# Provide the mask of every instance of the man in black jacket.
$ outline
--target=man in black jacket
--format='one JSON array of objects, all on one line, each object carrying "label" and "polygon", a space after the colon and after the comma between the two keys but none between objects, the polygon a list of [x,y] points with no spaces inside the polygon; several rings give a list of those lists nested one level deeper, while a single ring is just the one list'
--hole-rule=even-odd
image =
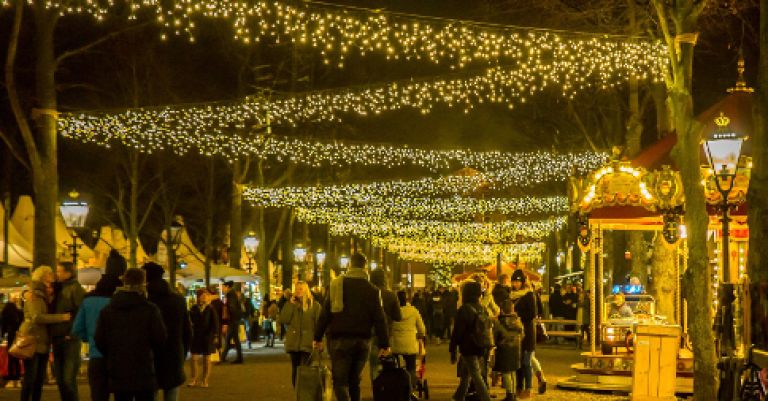
[{"label": "man in black jacket", "polygon": [[243,364],[241,341],[239,335],[239,329],[243,314],[243,308],[232,281],[229,281],[224,284],[226,313],[228,317],[227,329],[224,349],[221,358],[221,362],[226,362],[227,354],[233,344],[238,357],[231,363],[236,364]]},{"label": "man in black jacket", "polygon": [[157,385],[154,358],[166,341],[167,334],[161,314],[157,307],[146,299],[145,273],[142,269],[130,268],[123,275],[124,286],[119,288],[109,303],[102,311],[99,317],[94,338],[97,347],[106,359],[110,391],[114,393],[115,401],[154,401]]},{"label": "man in black jacket", "polygon": [[[452,364],[457,362],[457,348],[461,355],[462,366],[460,382],[452,400],[464,401],[471,380],[480,401],[490,401],[490,397],[482,371],[481,366],[484,362],[484,357],[490,346],[490,323],[487,332],[480,333],[478,322],[484,321],[491,322],[485,308],[479,303],[482,295],[482,287],[477,281],[467,281],[462,288],[462,306],[458,309],[450,342],[449,349]],[[481,319],[483,313],[486,319]]]},{"label": "man in black jacket", "polygon": [[85,291],[77,280],[74,263],[69,262],[59,262],[56,269],[56,278],[55,293],[52,313],[63,314],[68,313],[72,317],[67,322],[50,325],[49,330],[54,358],[53,369],[62,401],[78,401],[77,375],[79,371],[81,359],[80,355],[82,342],[78,337],[71,335],[73,321],[85,296]]},{"label": "man in black jacket", "polygon": [[[371,272],[370,277],[370,282],[380,291],[382,304],[388,329],[391,337],[391,326],[392,322],[398,322],[402,320],[402,316],[400,308],[400,304],[396,294],[388,288],[386,272],[380,268]],[[379,363],[379,348],[374,345],[371,349],[369,356],[369,371],[372,384],[380,369]]]},{"label": "man in black jacket", "polygon": [[361,376],[370,348],[371,333],[373,329],[378,340],[379,356],[385,356],[390,353],[388,332],[379,290],[369,282],[365,269],[367,261],[363,254],[357,253],[351,257],[350,269],[345,275],[336,279],[331,282],[329,296],[324,302],[314,337],[314,349],[321,351],[323,336],[327,334],[329,351],[332,363],[332,376],[334,391],[337,401],[360,401],[360,386]]},{"label": "man in black jacket", "polygon": [[159,308],[167,331],[167,339],[155,357],[154,361],[159,389],[163,390],[163,401],[178,401],[180,386],[187,380],[184,371],[184,362],[190,346],[191,336],[191,324],[185,300],[182,296],[172,291],[170,285],[163,279],[164,269],[156,263],[151,262],[144,264],[143,268],[146,273],[148,297],[151,302]]}]

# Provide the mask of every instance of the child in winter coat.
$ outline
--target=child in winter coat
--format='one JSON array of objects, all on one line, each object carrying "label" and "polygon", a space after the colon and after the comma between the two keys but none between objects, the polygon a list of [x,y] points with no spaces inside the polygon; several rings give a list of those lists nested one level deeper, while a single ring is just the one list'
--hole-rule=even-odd
[{"label": "child in winter coat", "polygon": [[493,370],[502,374],[502,381],[507,394],[503,401],[515,401],[516,377],[515,373],[521,366],[521,342],[523,335],[523,326],[521,321],[514,311],[512,300],[507,300],[501,305],[501,313],[494,325],[493,329],[494,341],[496,345],[496,355],[494,368]]}]

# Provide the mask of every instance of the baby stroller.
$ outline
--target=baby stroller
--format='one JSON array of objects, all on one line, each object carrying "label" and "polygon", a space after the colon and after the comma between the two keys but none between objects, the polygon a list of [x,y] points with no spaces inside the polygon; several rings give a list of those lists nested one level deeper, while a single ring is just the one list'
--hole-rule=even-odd
[{"label": "baby stroller", "polygon": [[429,400],[429,389],[427,380],[425,379],[426,367],[426,355],[420,356],[419,364],[416,371],[417,382],[416,387],[417,392],[420,399]]}]

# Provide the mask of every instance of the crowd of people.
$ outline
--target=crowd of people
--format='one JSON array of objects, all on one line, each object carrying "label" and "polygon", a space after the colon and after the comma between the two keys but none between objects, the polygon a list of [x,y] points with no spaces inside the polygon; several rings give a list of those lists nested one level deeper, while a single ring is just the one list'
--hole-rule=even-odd
[{"label": "crowd of people", "polygon": [[[307,282],[298,282],[273,298],[266,294],[258,311],[239,287],[228,281],[219,287],[197,288],[191,304],[163,278],[164,268],[152,262],[129,270],[124,258],[114,251],[108,259],[106,271],[93,290],[87,293],[76,280],[74,266],[63,261],[54,270],[44,265],[34,270],[26,293],[4,304],[0,329],[10,345],[15,343],[17,332],[35,338],[35,354],[22,360],[9,356],[6,380],[8,386],[21,386],[21,401],[40,401],[43,384],[49,381],[49,370],[53,373],[62,401],[77,401],[82,342],[88,342],[88,379],[92,401],[122,400],[155,400],[159,393],[165,401],[178,401],[180,386],[207,388],[214,364],[224,363],[234,348],[234,364],[243,364],[242,342],[249,347],[263,337],[265,347],[274,347],[276,339],[280,339],[291,362],[291,383],[296,387],[298,367],[307,364],[314,353],[329,352],[333,388],[337,401],[359,401],[361,374],[367,362],[373,383],[380,370],[380,358],[392,355],[401,360],[415,390],[417,383],[417,360],[426,353],[426,343],[439,344],[448,338],[452,363],[457,363],[458,386],[453,400],[475,399],[489,401],[489,386],[500,385],[507,391],[505,401],[530,398],[535,374],[539,393],[546,392],[546,381],[536,356],[536,322],[544,313],[539,292],[520,269],[493,284],[484,273],[477,273],[455,287],[413,291],[389,289],[385,270],[366,271],[367,261],[362,254],[352,255],[349,270],[324,289],[311,289]],[[570,288],[557,288],[550,297],[551,316],[570,319],[585,306],[577,291]]]}]

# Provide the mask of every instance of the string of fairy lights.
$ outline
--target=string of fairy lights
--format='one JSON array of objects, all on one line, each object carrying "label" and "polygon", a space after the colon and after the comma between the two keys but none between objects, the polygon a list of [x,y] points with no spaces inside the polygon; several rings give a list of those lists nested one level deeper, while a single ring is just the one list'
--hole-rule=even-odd
[{"label": "string of fairy lights", "polygon": [[[186,35],[194,42],[195,18],[202,17],[227,21],[231,24],[235,39],[247,43],[266,41],[274,43],[289,42],[315,48],[327,63],[342,67],[346,57],[353,52],[360,54],[380,54],[389,59],[418,60],[441,63],[460,68],[472,63],[515,62],[521,71],[534,71],[549,67],[559,72],[558,77],[563,85],[577,84],[586,73],[602,80],[633,77],[660,77],[666,51],[662,42],[645,38],[598,34],[572,33],[421,16],[312,2],[296,2],[257,0],[180,0],[170,3],[154,0],[138,0],[128,3],[129,19],[136,19],[141,12],[154,12],[156,21],[165,34]],[[61,16],[76,14],[93,16],[101,22],[114,10],[125,8],[124,4],[110,0],[102,2],[90,0],[46,0],[47,8],[58,10]],[[11,6],[11,0],[2,0],[4,6]]]},{"label": "string of fairy lights", "polygon": [[484,244],[469,242],[455,242],[424,240],[419,240],[397,237],[375,237],[371,239],[373,245],[385,249],[389,252],[398,254],[401,259],[438,265],[475,265],[493,263],[499,254],[506,260],[534,261],[539,260],[547,245],[542,242],[537,242],[506,244]]},{"label": "string of fairy lights", "polygon": [[294,196],[286,196],[278,198],[265,199],[261,202],[251,202],[252,206],[265,207],[297,207],[317,209],[323,209],[333,213],[343,213],[384,218],[454,221],[462,221],[471,220],[481,215],[492,214],[512,216],[567,214],[569,207],[567,198],[563,196],[554,196],[507,198],[494,198],[482,199],[463,197],[431,198],[383,197],[374,196],[365,198],[347,197],[332,199],[322,197],[318,198]]},{"label": "string of fairy lights", "polygon": [[[58,132],[66,138],[104,146],[119,144],[148,153],[160,150],[171,150],[180,155],[195,149],[205,155],[219,155],[230,158],[274,153],[283,145],[306,150],[315,155],[321,145],[307,143],[297,139],[283,141],[250,134],[267,125],[296,125],[307,122],[337,122],[350,115],[369,116],[407,108],[419,110],[425,115],[438,105],[461,108],[466,112],[483,103],[505,104],[510,108],[549,86],[530,77],[520,76],[515,70],[500,67],[487,69],[485,73],[476,76],[447,78],[440,76],[417,82],[405,81],[360,87],[342,88],[278,96],[271,99],[262,96],[245,98],[240,101],[168,106],[122,110],[114,112],[88,112],[64,113],[58,120]],[[580,88],[572,86],[563,95],[572,97]],[[584,78],[583,85],[589,86],[592,81]],[[325,144],[325,148],[332,148],[333,144]]]}]

